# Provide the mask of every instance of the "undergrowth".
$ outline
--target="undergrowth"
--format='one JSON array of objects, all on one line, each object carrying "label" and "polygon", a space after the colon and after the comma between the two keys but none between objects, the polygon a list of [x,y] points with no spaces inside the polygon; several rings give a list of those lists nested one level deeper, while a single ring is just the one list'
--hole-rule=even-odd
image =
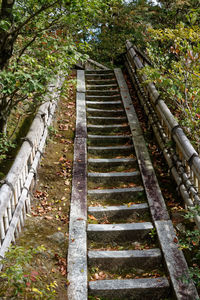
[{"label": "undergrowth", "polygon": [[57,282],[55,281],[48,284],[44,285],[41,279],[39,272],[31,267],[31,263],[41,251],[46,251],[45,247],[41,245],[36,248],[31,248],[27,249],[21,246],[11,246],[7,252],[6,251],[5,258],[0,262],[3,263],[3,270],[0,274],[0,295],[8,299],[55,299]]}]

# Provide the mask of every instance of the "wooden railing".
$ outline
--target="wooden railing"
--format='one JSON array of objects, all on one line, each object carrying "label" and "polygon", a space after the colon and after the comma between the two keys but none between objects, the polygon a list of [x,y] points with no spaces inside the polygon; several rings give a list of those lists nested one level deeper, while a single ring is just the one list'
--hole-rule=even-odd
[{"label": "wooden railing", "polygon": [[34,119],[29,131],[12,166],[3,183],[0,189],[0,257],[2,259],[11,242],[14,242],[24,224],[26,216],[30,209],[31,191],[31,187],[36,180],[37,169],[45,144],[48,133],[48,128],[51,123],[54,112],[57,104],[57,100],[59,96],[59,93],[63,80],[62,78],[58,77],[53,85],[49,86],[49,93],[51,98],[45,99],[45,103],[41,105],[37,114]]},{"label": "wooden railing", "polygon": [[[150,63],[146,57],[134,46],[128,40],[126,43],[127,52],[125,55],[125,63],[131,78],[133,82],[140,100],[151,125],[160,147],[167,162],[170,170],[176,182],[181,195],[184,200],[187,207],[193,207],[196,205],[200,205],[200,157],[189,141],[183,130],[170,111],[165,103],[161,98],[154,84],[153,83],[143,84],[147,79],[145,75],[138,71],[143,68],[145,64]],[[194,218],[199,230],[200,228],[200,216],[196,215]]]}]

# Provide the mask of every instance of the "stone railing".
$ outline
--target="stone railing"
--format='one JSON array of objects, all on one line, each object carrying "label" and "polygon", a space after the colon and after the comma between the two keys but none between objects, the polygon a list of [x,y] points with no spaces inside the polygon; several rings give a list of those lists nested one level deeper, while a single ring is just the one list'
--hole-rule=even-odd
[{"label": "stone railing", "polygon": [[17,155],[13,164],[0,189],[0,258],[3,258],[6,251],[11,243],[14,242],[24,224],[26,216],[30,209],[31,192],[31,188],[36,180],[36,174],[38,165],[40,161],[48,133],[48,127],[50,126],[57,103],[63,81],[64,78],[58,77],[53,85],[49,86],[49,95],[45,101],[40,107],[35,117],[28,133]]},{"label": "stone railing", "polygon": [[[158,91],[153,83],[143,84],[147,79],[145,75],[138,71],[143,68],[146,63],[151,64],[146,57],[134,46],[127,40],[126,45],[127,51],[125,55],[125,62],[127,69],[136,89],[139,98],[144,108],[146,114],[153,129],[159,145],[168,164],[170,170],[176,182],[181,195],[184,200],[187,207],[193,207],[200,204],[200,158],[179,124],[174,117],[165,103],[161,98]],[[200,230],[200,216],[196,215],[195,222]]]}]

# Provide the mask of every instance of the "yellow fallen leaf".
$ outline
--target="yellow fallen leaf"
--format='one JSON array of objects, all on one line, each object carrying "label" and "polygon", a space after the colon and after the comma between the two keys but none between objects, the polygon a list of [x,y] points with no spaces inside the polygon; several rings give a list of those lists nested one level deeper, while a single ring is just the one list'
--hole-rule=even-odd
[{"label": "yellow fallen leaf", "polygon": [[92,215],[88,215],[88,218],[91,220],[98,220]]},{"label": "yellow fallen leaf", "polygon": [[38,289],[33,287],[32,290],[32,291],[37,293],[41,295],[42,295],[42,292],[38,290]]}]

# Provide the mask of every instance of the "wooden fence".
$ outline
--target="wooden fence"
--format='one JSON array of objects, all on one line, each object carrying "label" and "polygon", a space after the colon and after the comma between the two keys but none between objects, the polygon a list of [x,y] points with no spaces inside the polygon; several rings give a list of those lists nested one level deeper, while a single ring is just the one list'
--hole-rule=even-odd
[{"label": "wooden fence", "polygon": [[53,85],[49,86],[49,93],[51,97],[46,98],[44,104],[41,105],[37,114],[34,119],[29,131],[27,135],[24,139],[24,141],[16,158],[0,189],[0,258],[3,258],[6,251],[12,242],[14,242],[25,222],[26,214],[30,211],[31,189],[32,184],[36,181],[37,168],[42,155],[48,133],[48,127],[50,126],[57,103],[58,98],[60,93],[59,92],[63,82],[63,78],[58,77]]},{"label": "wooden fence", "polygon": [[[126,42],[127,52],[125,55],[125,62],[127,69],[136,89],[139,98],[144,108],[146,114],[152,127],[160,147],[167,162],[170,170],[176,182],[181,195],[184,200],[187,207],[193,207],[200,204],[200,158],[188,139],[183,130],[170,111],[165,103],[161,98],[154,84],[153,83],[143,84],[147,79],[145,75],[138,71],[143,68],[145,64],[151,64],[151,63],[146,56],[128,41]],[[200,216],[196,215],[195,218],[195,222],[200,230]]]}]

